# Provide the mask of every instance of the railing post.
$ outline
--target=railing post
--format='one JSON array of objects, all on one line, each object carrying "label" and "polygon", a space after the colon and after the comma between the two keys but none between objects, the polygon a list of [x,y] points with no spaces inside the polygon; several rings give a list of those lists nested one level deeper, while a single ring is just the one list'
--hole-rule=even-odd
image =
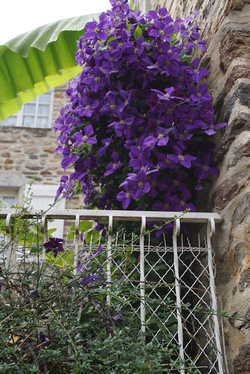
[{"label": "railing post", "polygon": [[209,272],[210,286],[212,302],[213,315],[214,325],[215,338],[217,351],[217,357],[218,363],[219,373],[222,374],[224,373],[223,368],[223,361],[221,344],[220,339],[220,331],[218,317],[217,312],[218,314],[217,299],[216,297],[215,286],[213,268],[212,250],[211,239],[212,236],[215,232],[215,223],[213,218],[209,218],[207,224],[207,235],[208,257],[208,264]]},{"label": "railing post", "polygon": [[[175,280],[176,302],[177,315],[178,333],[179,353],[180,357],[183,361],[183,363],[185,358],[184,356],[183,335],[182,317],[181,314],[181,287],[179,275],[179,261],[178,256],[177,237],[180,233],[180,221],[177,217],[174,222],[173,235],[173,242],[174,262]],[[181,366],[180,372],[181,374],[185,374],[184,362]]]},{"label": "railing post", "polygon": [[141,327],[142,341],[145,342],[145,334],[146,330],[145,319],[145,273],[144,264],[145,266],[144,259],[144,234],[146,226],[146,220],[145,216],[142,216],[141,219],[140,243],[140,307]]},{"label": "railing post", "polygon": [[8,269],[9,269],[11,256],[13,247],[13,229],[10,225],[12,217],[12,215],[13,214],[9,213],[6,218],[6,232],[11,234],[10,245],[8,246],[7,257],[5,264],[5,268]]},{"label": "railing post", "polygon": [[79,248],[79,233],[80,219],[79,215],[76,215],[75,220],[75,225],[74,242],[74,252],[73,269],[73,274],[76,275],[77,273],[78,262]]},{"label": "railing post", "polygon": [[[5,269],[8,270],[9,270],[11,257],[13,246],[13,229],[14,228],[10,227],[10,223],[12,218],[12,214],[10,212],[6,217],[6,232],[11,234],[11,237],[10,242],[8,246],[7,256],[5,264]],[[6,288],[7,287],[2,285],[1,290],[0,288],[0,293],[2,296],[5,292]]]},{"label": "railing post", "polygon": [[[112,242],[112,236],[113,220],[113,216],[109,216],[108,229],[108,234],[107,253],[107,286],[109,291],[111,288],[111,272],[112,254],[111,248]],[[111,295],[107,294],[107,305],[110,306],[110,296]]]},{"label": "railing post", "polygon": [[[43,244],[47,242],[48,239],[47,234],[48,236],[47,229],[47,218],[45,214],[42,218],[41,229],[41,231],[44,235],[43,240]],[[42,262],[45,262],[46,256],[46,248],[43,247],[42,250]]]}]

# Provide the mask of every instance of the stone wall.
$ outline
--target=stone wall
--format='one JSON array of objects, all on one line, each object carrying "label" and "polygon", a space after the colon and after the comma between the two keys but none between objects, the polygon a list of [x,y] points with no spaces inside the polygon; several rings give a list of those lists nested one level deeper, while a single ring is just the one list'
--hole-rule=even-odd
[{"label": "stone wall", "polygon": [[[19,188],[30,183],[34,178],[34,183],[48,185],[59,185],[61,176],[64,172],[60,165],[62,157],[53,153],[56,147],[56,135],[53,130],[53,125],[55,120],[59,115],[59,110],[66,103],[64,94],[66,86],[60,86],[55,89],[52,125],[50,129],[43,129],[14,127],[0,126],[0,187],[8,187],[5,182],[7,175],[8,178],[22,180],[22,183],[17,186]],[[74,199],[69,203],[67,200],[67,207],[77,207],[79,204],[79,199]],[[14,184],[11,182],[10,188],[15,188]]]},{"label": "stone wall", "polygon": [[[198,23],[202,38],[206,40],[208,51],[202,56],[202,65],[211,71],[207,81],[216,111],[219,115],[218,121],[228,121],[228,126],[215,140],[217,145],[216,154],[216,162],[220,170],[220,175],[210,190],[210,200],[206,203],[207,210],[212,210],[220,213],[224,221],[217,229],[216,240],[214,244],[216,255],[217,275],[216,279],[218,296],[224,310],[231,316],[237,314],[243,317],[250,317],[250,218],[249,214],[250,202],[250,70],[250,1],[243,0],[132,0],[133,7],[140,9],[144,12],[150,9],[158,9],[165,6],[173,18],[189,16],[193,11],[199,10]],[[228,372],[238,374],[245,374],[250,373],[250,324],[229,318],[223,320],[228,366]]]}]

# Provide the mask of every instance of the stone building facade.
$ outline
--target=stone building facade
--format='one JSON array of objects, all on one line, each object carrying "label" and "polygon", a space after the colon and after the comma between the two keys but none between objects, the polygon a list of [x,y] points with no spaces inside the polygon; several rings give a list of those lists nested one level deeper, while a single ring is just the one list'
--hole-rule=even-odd
[{"label": "stone building facade", "polygon": [[[15,196],[18,203],[21,204],[23,200],[25,192],[32,181],[32,186],[44,186],[44,193],[50,185],[55,193],[60,181],[61,175],[65,173],[61,166],[61,155],[54,154],[56,146],[56,135],[53,129],[53,125],[59,114],[60,109],[66,102],[65,92],[66,84],[55,89],[53,99],[52,119],[49,128],[23,127],[15,127],[0,125],[0,198],[5,195],[10,196]],[[66,207],[75,208],[79,206],[80,202],[79,198],[75,198],[70,201],[66,201]]]},{"label": "stone building facade", "polygon": [[219,212],[224,222],[218,226],[214,247],[216,254],[217,275],[216,279],[218,296],[223,310],[227,312],[229,317],[239,315],[242,319],[237,321],[233,318],[224,318],[223,322],[225,343],[227,355],[227,364],[225,368],[226,373],[245,374],[250,373],[250,324],[248,319],[250,315],[250,204],[250,51],[250,0],[136,0],[131,3],[144,12],[150,9],[158,9],[165,6],[173,18],[189,16],[193,11],[199,10],[197,22],[199,26],[202,39],[206,39],[208,51],[201,58],[202,66],[208,68],[210,73],[207,81],[216,111],[219,115],[219,122],[229,122],[224,132],[216,138],[216,162],[220,170],[220,175],[210,190],[209,197],[206,204],[201,204],[203,210]]}]

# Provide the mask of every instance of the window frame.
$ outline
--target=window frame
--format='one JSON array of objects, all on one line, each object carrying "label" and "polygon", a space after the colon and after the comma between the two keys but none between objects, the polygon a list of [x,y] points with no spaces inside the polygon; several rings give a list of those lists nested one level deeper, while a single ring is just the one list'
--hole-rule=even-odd
[{"label": "window frame", "polygon": [[[52,125],[53,108],[54,104],[54,96],[55,90],[54,88],[36,97],[32,100],[28,102],[21,107],[20,111],[13,115],[3,120],[1,124],[4,126],[12,127],[25,128],[48,129],[51,129]],[[45,104],[49,105],[49,114],[45,115],[38,113],[39,109],[40,106]],[[30,116],[34,117],[34,122],[32,126],[28,126],[23,124],[23,123],[25,116]],[[37,124],[38,118],[48,118],[48,126],[38,126]],[[27,109],[30,104],[35,104],[35,112],[33,113],[26,112]],[[47,94],[49,93],[50,94],[49,101],[47,102],[40,102],[42,96]],[[9,118],[16,118],[16,120],[15,125],[8,124],[6,120]]]},{"label": "window frame", "polygon": [[10,206],[15,205],[19,202],[19,190],[18,188],[6,187],[0,186],[0,208],[2,204],[3,206],[1,207],[10,208],[9,204],[5,201],[5,198],[14,198],[14,203]]}]

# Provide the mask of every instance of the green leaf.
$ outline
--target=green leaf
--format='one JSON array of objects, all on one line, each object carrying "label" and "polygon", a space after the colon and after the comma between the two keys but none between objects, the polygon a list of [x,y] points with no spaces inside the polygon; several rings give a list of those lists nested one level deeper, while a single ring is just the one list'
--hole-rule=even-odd
[{"label": "green leaf", "polygon": [[73,231],[71,232],[69,232],[68,236],[67,234],[67,239],[70,240],[74,240],[75,234]]},{"label": "green leaf", "polygon": [[79,228],[80,232],[85,232],[91,229],[92,229],[93,225],[93,222],[91,221],[83,221],[85,222],[80,222]]},{"label": "green leaf", "polygon": [[99,232],[95,230],[91,230],[86,233],[85,238],[86,244],[90,244],[91,241],[92,243],[93,244],[97,244],[99,241],[100,236],[100,232]]},{"label": "green leaf", "polygon": [[126,25],[129,32],[130,32],[131,27],[131,23],[130,25],[128,18],[126,18]]},{"label": "green leaf", "polygon": [[54,256],[53,252],[50,252],[46,254],[46,259],[49,263],[57,266],[57,267],[62,269],[67,268],[71,266],[73,262],[74,254],[72,251],[66,251],[64,252],[59,252],[56,258]]},{"label": "green leaf", "polygon": [[76,64],[74,55],[77,50],[77,46],[76,42],[84,32],[84,28],[86,23],[94,18],[98,20],[99,14],[94,14],[70,18],[55,22],[38,28],[30,32],[23,34],[0,46],[0,121],[20,110],[21,106],[52,88],[67,82],[81,71],[81,67]]},{"label": "green leaf", "polygon": [[47,233],[49,238],[50,235],[51,236],[52,233],[56,232],[57,229],[56,228],[53,228],[49,229]]},{"label": "green leaf", "polygon": [[171,36],[171,46],[172,46],[176,43],[177,39],[177,37],[176,32],[173,32]]},{"label": "green leaf", "polygon": [[135,34],[134,35],[135,39],[137,39],[142,35],[142,31],[139,25],[137,25],[135,30]]},{"label": "green leaf", "polygon": [[[79,230],[81,233],[86,232],[92,229],[93,225],[93,222],[91,221],[81,221],[79,225]],[[70,240],[73,240],[75,236],[75,224],[73,224],[70,229],[70,231],[67,237],[69,241]]]}]

